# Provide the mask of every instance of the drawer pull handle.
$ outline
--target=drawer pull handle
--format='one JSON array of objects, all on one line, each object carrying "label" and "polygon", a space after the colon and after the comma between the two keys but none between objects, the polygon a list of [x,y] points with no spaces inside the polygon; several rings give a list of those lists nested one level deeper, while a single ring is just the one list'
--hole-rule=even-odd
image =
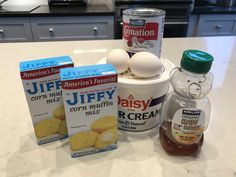
[{"label": "drawer pull handle", "polygon": [[216,28],[218,30],[222,29],[222,25],[217,25]]},{"label": "drawer pull handle", "polygon": [[2,29],[0,29],[0,34],[3,34],[4,32],[4,30]]},{"label": "drawer pull handle", "polygon": [[97,32],[98,30],[97,26],[96,28],[95,26],[93,29],[94,32]]},{"label": "drawer pull handle", "polygon": [[53,28],[50,28],[49,31],[51,33],[55,32],[54,31]]}]

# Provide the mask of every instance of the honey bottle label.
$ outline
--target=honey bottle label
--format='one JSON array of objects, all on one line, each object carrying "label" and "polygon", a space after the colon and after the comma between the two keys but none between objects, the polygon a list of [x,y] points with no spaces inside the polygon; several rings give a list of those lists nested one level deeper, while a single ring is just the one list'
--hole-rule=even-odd
[{"label": "honey bottle label", "polygon": [[185,144],[191,144],[195,143],[199,141],[202,135],[204,130],[205,118],[205,112],[202,110],[194,108],[183,108],[185,109],[180,109],[177,111],[176,112],[173,118],[171,127],[172,131],[172,135],[177,142]]}]

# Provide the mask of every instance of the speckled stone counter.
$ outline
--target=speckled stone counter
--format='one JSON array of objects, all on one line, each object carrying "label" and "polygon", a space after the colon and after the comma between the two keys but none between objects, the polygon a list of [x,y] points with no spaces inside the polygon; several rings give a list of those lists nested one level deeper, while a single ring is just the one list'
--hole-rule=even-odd
[{"label": "speckled stone counter", "polygon": [[210,53],[216,57],[211,71],[212,71],[215,77],[213,89],[209,95],[212,106],[212,113],[209,127],[205,134],[205,140],[201,152],[198,157],[174,157],[167,155],[160,145],[156,129],[150,132],[142,134],[129,134],[122,132],[119,133],[119,147],[117,150],[76,158],[71,158],[70,155],[68,139],[38,146],[35,138],[28,108],[23,90],[18,67],[19,61],[33,59],[65,55],[69,55],[74,61],[76,66],[81,65],[94,64],[101,59],[106,56],[111,49],[122,47],[122,40],[92,41],[21,43],[14,43],[0,44],[0,79],[1,83],[0,92],[0,126],[0,137],[1,141],[0,146],[0,177],[95,177],[193,177],[236,177],[236,135],[235,137],[236,113],[235,105],[236,93],[236,55],[235,51],[236,45],[236,37],[213,37],[209,38],[187,38],[163,39],[163,46],[162,57],[170,60],[178,65],[183,50],[188,49],[199,49]]}]

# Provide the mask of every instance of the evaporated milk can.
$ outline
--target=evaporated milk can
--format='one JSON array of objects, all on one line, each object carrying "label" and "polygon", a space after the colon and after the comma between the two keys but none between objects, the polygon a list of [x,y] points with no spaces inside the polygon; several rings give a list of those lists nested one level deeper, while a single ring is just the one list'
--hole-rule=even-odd
[{"label": "evaporated milk can", "polygon": [[128,9],[123,11],[123,41],[124,49],[131,55],[141,51],[145,51],[150,52],[156,55],[160,58],[161,56],[161,49],[164,27],[165,16],[165,12],[164,10],[148,8],[139,8],[135,9]]}]

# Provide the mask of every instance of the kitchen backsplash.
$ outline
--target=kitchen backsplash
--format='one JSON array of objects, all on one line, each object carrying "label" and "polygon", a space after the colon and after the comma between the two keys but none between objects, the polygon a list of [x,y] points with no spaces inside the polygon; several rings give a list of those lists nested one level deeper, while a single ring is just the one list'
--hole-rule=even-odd
[{"label": "kitchen backsplash", "polygon": [[[35,5],[46,5],[48,4],[48,0],[8,0],[8,1],[4,3],[4,6],[10,5],[8,6],[15,5],[20,6]],[[88,0],[88,3],[91,4],[112,4],[112,0]]]}]

